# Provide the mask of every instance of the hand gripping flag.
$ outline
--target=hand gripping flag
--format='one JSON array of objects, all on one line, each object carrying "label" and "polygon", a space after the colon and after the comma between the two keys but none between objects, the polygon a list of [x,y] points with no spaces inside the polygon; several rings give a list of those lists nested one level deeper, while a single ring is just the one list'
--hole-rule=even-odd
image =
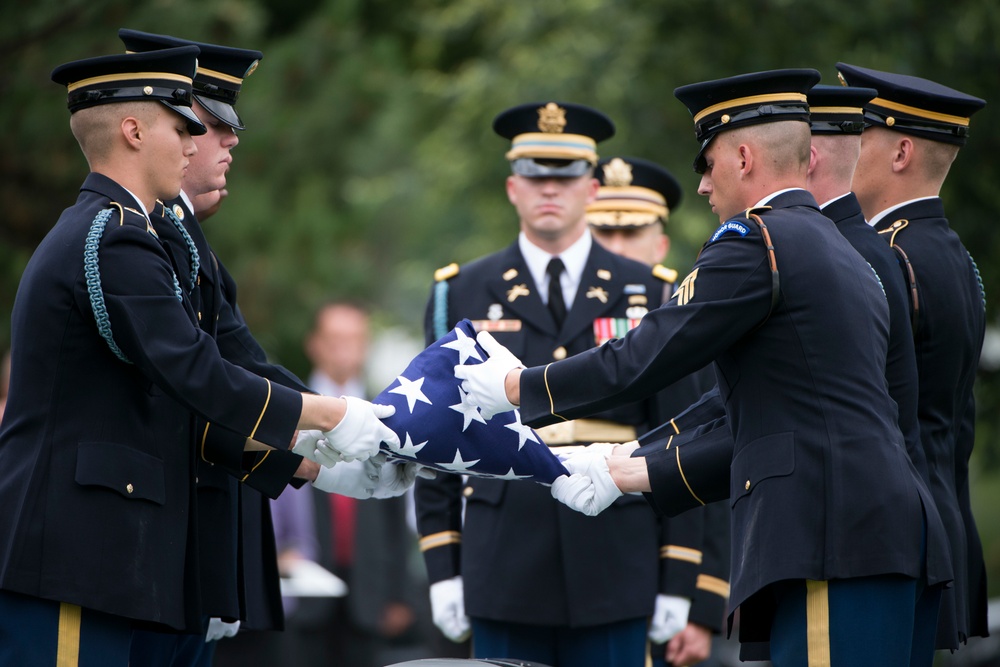
[{"label": "hand gripping flag", "polygon": [[462,320],[455,328],[415,357],[401,375],[374,399],[372,403],[396,406],[395,415],[382,421],[399,435],[401,445],[396,448],[383,443],[382,447],[392,460],[414,461],[439,471],[500,479],[527,479],[548,484],[558,477],[569,473],[533,430],[522,424],[517,410],[498,414],[487,422],[461,388],[461,382],[454,374],[454,366],[481,363],[489,356],[476,341],[474,328],[469,320]]}]

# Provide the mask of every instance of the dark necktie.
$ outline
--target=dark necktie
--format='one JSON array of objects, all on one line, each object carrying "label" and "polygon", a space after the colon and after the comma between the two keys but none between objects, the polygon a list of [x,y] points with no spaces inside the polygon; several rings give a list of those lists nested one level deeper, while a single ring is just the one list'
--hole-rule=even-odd
[{"label": "dark necktie", "polygon": [[553,257],[548,264],[546,271],[549,277],[549,282],[548,289],[549,293],[548,302],[548,307],[555,321],[558,328],[561,328],[566,316],[566,306],[562,291],[560,277],[565,268],[562,260],[558,257]]}]

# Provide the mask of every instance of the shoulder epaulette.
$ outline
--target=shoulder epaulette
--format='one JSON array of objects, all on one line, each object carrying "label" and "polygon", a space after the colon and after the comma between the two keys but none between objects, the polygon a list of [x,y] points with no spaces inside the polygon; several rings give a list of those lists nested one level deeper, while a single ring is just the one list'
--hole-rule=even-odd
[{"label": "shoulder epaulette", "polygon": [[653,266],[652,271],[653,276],[669,284],[674,284],[678,277],[678,272],[675,270],[658,264]]},{"label": "shoulder epaulette", "polygon": [[457,263],[452,263],[435,271],[434,276],[435,283],[447,280],[459,274],[460,268]]}]

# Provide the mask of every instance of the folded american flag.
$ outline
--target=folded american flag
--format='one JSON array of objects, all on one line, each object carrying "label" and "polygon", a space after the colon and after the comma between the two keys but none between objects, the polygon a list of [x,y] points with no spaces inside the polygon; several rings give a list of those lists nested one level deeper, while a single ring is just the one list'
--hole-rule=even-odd
[{"label": "folded american flag", "polygon": [[461,388],[461,382],[454,374],[454,366],[481,363],[489,356],[475,340],[476,332],[469,320],[462,320],[454,329],[416,356],[402,374],[374,399],[372,403],[396,406],[395,415],[382,421],[397,433],[401,444],[399,448],[381,445],[391,459],[414,461],[440,471],[501,479],[527,479],[548,484],[558,477],[569,473],[533,430],[520,422],[518,411],[502,413],[487,421]]}]

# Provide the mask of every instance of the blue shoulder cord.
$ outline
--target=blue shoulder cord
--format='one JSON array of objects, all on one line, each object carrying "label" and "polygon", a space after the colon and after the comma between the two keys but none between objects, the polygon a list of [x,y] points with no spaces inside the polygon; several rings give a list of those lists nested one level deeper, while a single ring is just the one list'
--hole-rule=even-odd
[{"label": "blue shoulder cord", "polygon": [[99,333],[116,357],[127,364],[131,364],[114,340],[103,294],[99,269],[98,249],[101,237],[113,210],[109,208],[101,211],[95,216],[85,241],[84,260],[84,270],[89,297]]},{"label": "blue shoulder cord", "polygon": [[191,261],[191,269],[189,293],[193,291],[197,283],[197,277],[200,266],[200,257],[196,246],[180,219],[174,214],[172,210],[163,205],[166,216],[175,226],[181,235],[188,247]]},{"label": "blue shoulder cord", "polygon": [[983,308],[985,311],[986,307],[986,298],[984,284],[977,264],[971,254],[967,250],[967,255],[968,255],[974,271],[979,286]]},{"label": "blue shoulder cord", "polygon": [[434,294],[433,325],[434,334],[436,339],[443,337],[449,330],[447,324],[447,304],[448,284],[448,280],[442,280],[435,283]]},{"label": "blue shoulder cord", "polygon": [[[85,241],[84,260],[84,270],[89,298],[99,333],[118,359],[128,364],[132,363],[124,354],[114,340],[101,284],[98,251],[101,238],[114,209],[109,208],[101,211],[95,216]],[[189,292],[193,290],[196,284],[199,267],[199,256],[195,245],[181,222],[174,213],[164,206],[164,211],[180,232],[188,247],[191,258],[191,279]],[[184,299],[176,273],[173,277],[175,295],[180,302]]]}]

